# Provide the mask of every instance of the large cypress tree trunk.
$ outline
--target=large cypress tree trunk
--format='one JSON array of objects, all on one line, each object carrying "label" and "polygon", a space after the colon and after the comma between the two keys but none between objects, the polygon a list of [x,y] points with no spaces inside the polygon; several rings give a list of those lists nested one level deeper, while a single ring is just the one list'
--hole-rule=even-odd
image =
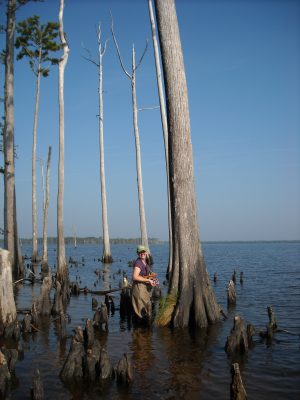
[{"label": "large cypress tree trunk", "polygon": [[220,315],[220,310],[211,287],[201,249],[197,216],[195,192],[192,150],[187,89],[181,43],[174,0],[155,0],[156,15],[161,49],[166,95],[169,138],[169,174],[173,244],[172,249],[173,253],[171,273],[169,283],[169,295],[176,299],[174,309],[171,315],[171,321],[175,327],[185,327],[192,324],[201,327],[205,327],[210,323],[216,322]]},{"label": "large cypress tree trunk", "polygon": [[5,56],[5,122],[3,139],[5,171],[4,174],[4,246],[10,253],[13,276],[17,277],[22,267],[19,263],[18,250],[17,224],[16,209],[15,184],[14,144],[14,43],[15,21],[16,0],[8,0],[7,5],[6,49]]}]

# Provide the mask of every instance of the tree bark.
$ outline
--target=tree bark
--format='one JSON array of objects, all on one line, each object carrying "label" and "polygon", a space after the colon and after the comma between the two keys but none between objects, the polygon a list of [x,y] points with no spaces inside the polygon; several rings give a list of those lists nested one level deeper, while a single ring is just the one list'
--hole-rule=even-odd
[{"label": "tree bark", "polygon": [[51,154],[52,150],[51,146],[49,146],[48,153],[47,165],[46,170],[46,187],[44,193],[45,198],[44,203],[44,208],[43,206],[44,211],[43,220],[43,251],[42,264],[45,264],[44,265],[48,263],[48,256],[47,237],[48,215],[49,202],[50,192],[50,170]]},{"label": "tree bark", "polygon": [[63,217],[63,206],[64,184],[64,73],[68,58],[69,48],[65,38],[63,26],[63,18],[64,0],[60,0],[59,17],[59,29],[60,39],[63,46],[63,55],[59,63],[59,155],[58,178],[57,216],[57,235],[58,239],[57,242],[57,263],[58,279],[67,286],[68,278],[68,272],[65,254],[64,232]]},{"label": "tree bark", "polygon": [[20,258],[18,254],[17,220],[16,213],[15,182],[14,146],[14,44],[15,20],[16,0],[8,0],[7,5],[6,47],[5,58],[5,121],[3,138],[4,158],[5,169],[4,174],[4,247],[10,252],[11,258],[11,263],[14,277],[18,277],[19,271],[22,267],[22,265],[19,266]]},{"label": "tree bark", "polygon": [[184,327],[195,324],[200,327],[206,327],[210,323],[216,322],[220,316],[220,308],[217,303],[210,283],[201,249],[196,207],[192,150],[187,89],[182,50],[174,0],[155,0],[155,5],[163,67],[166,97],[169,135],[168,139],[169,157],[169,174],[172,228],[172,265],[169,283],[169,295],[177,299],[171,322],[176,327]]},{"label": "tree bark", "polygon": [[98,39],[99,61],[99,135],[100,157],[100,176],[101,190],[102,212],[103,241],[103,248],[102,263],[112,263],[113,260],[111,254],[109,236],[108,221],[107,208],[106,189],[105,174],[104,151],[103,126],[103,65],[102,61],[104,52],[104,49],[102,52],[101,37],[101,32],[100,25],[99,23],[98,32]]},{"label": "tree bark", "polygon": [[7,326],[14,323],[17,317],[16,307],[15,304],[13,292],[12,275],[11,261],[10,254],[7,250],[0,249],[0,332]]}]

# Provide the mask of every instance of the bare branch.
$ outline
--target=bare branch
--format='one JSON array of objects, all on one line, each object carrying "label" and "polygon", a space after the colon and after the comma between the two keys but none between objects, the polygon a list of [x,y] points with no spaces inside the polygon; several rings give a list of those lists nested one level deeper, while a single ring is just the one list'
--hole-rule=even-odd
[{"label": "bare branch", "polygon": [[138,67],[139,67],[141,63],[148,48],[148,43],[149,45],[148,39],[146,39],[146,45],[143,53],[138,63],[135,68],[135,72],[136,71]]},{"label": "bare branch", "polygon": [[146,107],[137,109],[137,111],[151,110],[160,108],[160,106],[154,106],[152,107]]},{"label": "bare branch", "polygon": [[121,67],[126,75],[130,80],[132,80],[132,76],[127,72],[124,66],[122,58],[120,52],[119,48],[114,32],[113,23],[113,19],[112,14],[110,11],[111,19],[111,30],[114,42],[117,50],[118,56],[121,66]]}]

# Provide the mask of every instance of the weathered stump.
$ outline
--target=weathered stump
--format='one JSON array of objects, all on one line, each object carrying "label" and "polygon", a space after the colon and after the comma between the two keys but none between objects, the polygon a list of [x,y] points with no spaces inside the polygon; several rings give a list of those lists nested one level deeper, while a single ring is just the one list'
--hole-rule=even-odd
[{"label": "weathered stump", "polygon": [[214,275],[214,277],[213,280],[215,284],[217,281],[217,273],[215,272]]},{"label": "weathered stump", "polygon": [[109,356],[107,352],[104,348],[102,348],[100,353],[99,368],[100,372],[99,377],[99,379],[104,380],[106,380],[112,378],[114,373],[113,367],[110,360]]},{"label": "weathered stump", "polygon": [[228,354],[232,354],[236,353],[243,354],[247,352],[248,350],[248,342],[247,333],[245,328],[243,319],[239,316],[238,315],[234,317],[234,325],[231,331],[231,335],[227,337],[227,341],[225,346],[225,350]]},{"label": "weathered stump", "polygon": [[8,367],[6,358],[5,358],[4,354],[0,351],[0,398],[6,399],[7,398],[7,394],[9,390],[9,387],[11,379],[11,374]]},{"label": "weathered stump", "polygon": [[70,350],[60,374],[61,379],[65,381],[80,381],[84,377],[83,364],[85,355],[84,346],[84,340],[82,328],[79,326],[75,328],[75,334],[73,338],[71,343]]},{"label": "weathered stump", "polygon": [[43,279],[42,287],[41,285],[40,295],[36,302],[36,311],[38,316],[43,315],[48,317],[51,313],[52,303],[51,305],[50,293],[52,286],[52,279],[50,274]]},{"label": "weathered stump", "polygon": [[31,322],[31,318],[29,314],[25,314],[25,315],[22,322],[22,333],[25,334],[31,333],[32,329]]},{"label": "weathered stump", "polygon": [[227,287],[227,304],[230,305],[235,305],[236,303],[236,296],[235,285],[233,280],[230,280]]},{"label": "weathered stump", "polygon": [[248,343],[249,347],[253,345],[253,337],[256,333],[256,330],[254,326],[250,324],[248,324],[247,327],[247,335]]},{"label": "weathered stump", "polygon": [[41,378],[39,369],[37,368],[36,368],[33,375],[33,386],[31,389],[31,399],[34,400],[43,400],[44,398],[44,394],[43,383]]},{"label": "weathered stump", "polygon": [[6,250],[0,248],[0,336],[4,334],[5,327],[13,323],[17,318],[17,314],[16,309],[13,292],[12,274],[11,261],[10,253]]},{"label": "weathered stump", "polygon": [[111,296],[107,294],[106,296],[105,294],[105,303],[107,307],[108,314],[114,315],[115,311],[115,306],[112,296]]},{"label": "weathered stump", "polygon": [[233,363],[235,364],[232,364],[231,372],[232,378],[230,389],[230,399],[233,400],[245,400],[247,399],[247,395],[243,385],[242,379],[240,373],[239,364],[237,363]]},{"label": "weathered stump", "polygon": [[115,373],[118,385],[119,384],[125,384],[127,385],[131,383],[133,379],[131,363],[127,354],[125,352],[123,356],[121,359],[120,359],[115,369]]},{"label": "weathered stump", "polygon": [[268,306],[267,308],[269,320],[269,322],[266,327],[266,331],[262,331],[259,333],[261,337],[268,339],[266,340],[270,342],[271,342],[273,338],[273,334],[277,331],[277,324],[276,320],[275,315],[271,306]]},{"label": "weathered stump", "polygon": [[244,281],[243,272],[240,272],[240,284],[242,285]]},{"label": "weathered stump", "polygon": [[87,379],[92,382],[96,381],[97,376],[98,378],[99,370],[99,365],[100,353],[101,349],[100,344],[98,340],[95,340],[93,344],[90,348],[87,348],[86,354],[84,362],[84,375],[85,379]]},{"label": "weathered stump", "polygon": [[91,349],[94,343],[94,332],[93,323],[89,318],[88,320],[87,318],[84,332],[84,336],[85,344],[86,349]]},{"label": "weathered stump", "polygon": [[72,282],[71,285],[71,290],[70,288],[71,294],[71,295],[78,296],[80,294],[80,290],[78,282]]},{"label": "weathered stump", "polygon": [[5,358],[7,363],[8,368],[10,373],[14,373],[15,371],[15,366],[18,360],[18,350],[14,349],[6,349],[4,346],[3,348],[2,346],[1,351]]},{"label": "weathered stump", "polygon": [[56,281],[56,291],[54,301],[51,312],[54,315],[59,315],[64,312],[63,303],[63,297],[61,285],[59,281],[57,279]]},{"label": "weathered stump", "polygon": [[231,280],[235,283],[233,284],[236,284],[236,276],[237,274],[235,269],[234,272],[233,272]]},{"label": "weathered stump", "polygon": [[98,302],[96,298],[94,297],[92,297],[92,309],[96,309],[98,305]]},{"label": "weathered stump", "polygon": [[124,288],[121,293],[120,296],[120,312],[121,318],[125,317],[126,316],[131,315],[132,311],[131,291],[129,288],[128,288]]},{"label": "weathered stump", "polygon": [[93,320],[94,326],[98,328],[100,331],[103,330],[103,325],[105,325],[105,330],[108,331],[108,314],[106,305],[103,302],[100,307],[100,308],[97,309],[94,315]]}]

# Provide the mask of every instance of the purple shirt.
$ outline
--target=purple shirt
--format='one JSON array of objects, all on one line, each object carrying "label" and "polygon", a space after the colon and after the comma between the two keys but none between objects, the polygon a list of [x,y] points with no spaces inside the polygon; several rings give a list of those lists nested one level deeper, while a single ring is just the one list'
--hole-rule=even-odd
[{"label": "purple shirt", "polygon": [[149,275],[149,268],[148,264],[145,265],[140,258],[137,258],[137,259],[134,264],[134,267],[138,267],[140,270],[140,274],[141,276],[145,276]]}]

